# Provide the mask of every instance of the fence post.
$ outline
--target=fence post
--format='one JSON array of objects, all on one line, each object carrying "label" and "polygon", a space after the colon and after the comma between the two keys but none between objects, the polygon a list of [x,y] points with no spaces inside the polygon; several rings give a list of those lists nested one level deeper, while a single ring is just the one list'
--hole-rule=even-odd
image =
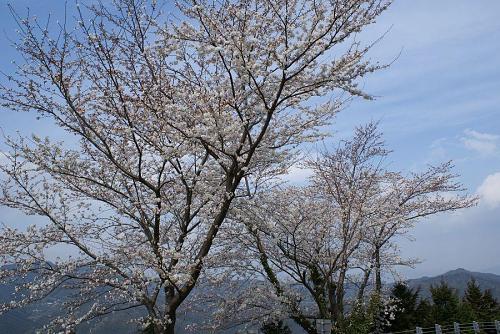
[{"label": "fence post", "polygon": [[438,334],[442,334],[442,330],[440,325],[439,324],[435,324],[435,333]]},{"label": "fence post", "polygon": [[416,334],[423,334],[423,331],[421,327],[416,327]]},{"label": "fence post", "polygon": [[460,334],[460,327],[459,323],[455,322],[453,323],[454,327],[454,334]]},{"label": "fence post", "polygon": [[331,320],[327,319],[316,319],[316,328],[319,334],[326,334],[331,333],[331,332],[333,325]]},{"label": "fence post", "polygon": [[480,331],[479,324],[475,321],[473,321],[473,327],[474,333],[478,334]]},{"label": "fence post", "polygon": [[500,334],[500,321],[496,320],[495,321],[495,326],[497,334]]}]

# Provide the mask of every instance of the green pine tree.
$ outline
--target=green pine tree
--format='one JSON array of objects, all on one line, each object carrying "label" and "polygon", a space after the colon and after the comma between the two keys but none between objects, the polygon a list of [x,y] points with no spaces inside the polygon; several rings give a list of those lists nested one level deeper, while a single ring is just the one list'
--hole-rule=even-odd
[{"label": "green pine tree", "polygon": [[459,321],[460,301],[458,296],[455,290],[448,286],[446,282],[442,281],[438,286],[431,286],[430,288],[432,299],[433,304],[431,310],[431,319],[434,323],[439,324],[447,324],[455,321]]},{"label": "green pine tree", "polygon": [[467,284],[467,287],[463,298],[463,302],[469,305],[472,310],[475,317],[478,317],[481,312],[482,306],[482,299],[483,295],[481,289],[473,277]]},{"label": "green pine tree", "polygon": [[391,292],[392,305],[395,306],[394,319],[390,321],[390,325],[388,329],[392,331],[400,331],[416,327],[415,326],[417,321],[417,313],[419,289],[410,289],[405,283],[401,282],[394,285]]},{"label": "green pine tree", "polygon": [[465,320],[469,321],[474,320],[478,321],[487,322],[491,321],[495,319],[499,312],[499,306],[497,300],[492,296],[491,290],[487,289],[483,292],[481,290],[479,286],[475,280],[471,279],[468,283],[467,288],[464,295],[463,302],[463,308],[470,311],[471,316]]},{"label": "green pine tree", "polygon": [[356,304],[353,309],[347,317],[343,327],[338,329],[338,332],[344,334],[368,334],[379,333],[384,330],[383,326],[385,319],[385,315],[383,311],[382,298],[378,293],[372,293],[367,304]]},{"label": "green pine tree", "polygon": [[488,322],[493,321],[500,318],[500,308],[497,299],[493,297],[492,293],[490,289],[486,289],[482,296],[482,302],[483,308],[479,320],[481,321]]},{"label": "green pine tree", "polygon": [[424,327],[429,327],[433,325],[434,324],[432,320],[432,306],[430,302],[426,299],[422,299],[419,303],[416,309],[415,313],[416,315],[416,319],[415,326]]},{"label": "green pine tree", "polygon": [[478,320],[478,317],[475,312],[471,305],[464,301],[463,300],[460,304],[458,313],[457,320],[460,323],[470,323]]},{"label": "green pine tree", "polygon": [[292,332],[289,327],[285,324],[284,324],[282,320],[278,320],[280,321],[269,322],[264,324],[260,329],[262,333],[267,334],[292,334]]},{"label": "green pine tree", "polygon": [[473,277],[467,284],[467,288],[466,288],[462,302],[460,313],[460,318],[461,322],[468,322],[475,321],[480,319],[481,309],[483,308],[482,301],[482,291],[477,283]]}]

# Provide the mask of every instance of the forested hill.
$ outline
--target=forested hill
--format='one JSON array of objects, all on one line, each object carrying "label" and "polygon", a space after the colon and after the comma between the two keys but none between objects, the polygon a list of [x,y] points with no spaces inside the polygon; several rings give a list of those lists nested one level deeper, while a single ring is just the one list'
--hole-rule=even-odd
[{"label": "forested hill", "polygon": [[430,286],[437,286],[442,281],[446,282],[451,287],[457,290],[460,296],[462,296],[467,286],[467,283],[474,278],[482,290],[490,289],[494,297],[500,300],[500,275],[488,273],[472,272],[461,268],[433,277],[426,277],[426,276],[408,281],[408,285],[413,288],[420,287],[421,289],[420,295],[424,298],[430,297]]},{"label": "forested hill", "polygon": [[[0,333],[34,333],[36,328],[40,328],[45,320],[49,317],[57,313],[57,308],[53,306],[61,303],[67,296],[63,293],[56,293],[56,294],[39,303],[21,310],[16,310],[0,316]],[[430,297],[430,293],[429,289],[431,285],[436,286],[442,281],[446,282],[449,286],[455,289],[462,296],[465,289],[470,279],[474,278],[482,290],[486,289],[490,289],[495,297],[500,300],[500,275],[467,271],[463,269],[457,269],[435,277],[425,277],[409,280],[408,285],[415,288],[420,286],[421,290],[420,295],[425,298]],[[108,317],[88,326],[83,326],[82,332],[90,332],[91,328],[93,333],[102,334],[113,332],[128,333],[137,333],[137,330],[127,323],[128,319],[139,316],[139,313],[130,312],[126,313],[116,314],[112,317]],[[0,285],[0,302],[10,299],[14,291],[12,286]],[[179,325],[199,320],[196,316],[193,321],[193,315],[184,315],[180,320]],[[299,332],[295,325],[290,324],[293,332]],[[179,331],[179,333],[184,333],[184,331]]]}]

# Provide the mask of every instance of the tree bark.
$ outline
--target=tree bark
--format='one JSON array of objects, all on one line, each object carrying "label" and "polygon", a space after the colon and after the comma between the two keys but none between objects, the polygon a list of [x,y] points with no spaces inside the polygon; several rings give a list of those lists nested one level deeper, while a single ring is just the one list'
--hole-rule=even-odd
[{"label": "tree bark", "polygon": [[375,250],[375,274],[376,278],[375,279],[375,292],[380,295],[382,289],[381,272],[380,250],[380,248],[378,245]]},{"label": "tree bark", "polygon": [[[262,243],[257,231],[254,231],[250,226],[249,231],[255,238],[257,247],[260,255],[259,260],[265,271],[267,278],[273,286],[277,295],[279,296],[283,296],[284,292],[278,279],[276,275],[272,269],[269,263],[267,254]],[[302,314],[297,306],[298,305],[292,305],[287,305],[292,307],[292,312],[291,319],[295,321],[301,328],[309,334],[317,334],[316,328],[314,327],[313,323]]]},{"label": "tree bark", "polygon": [[[174,311],[173,313],[169,314],[170,323],[168,324],[167,325],[164,332],[160,334],[176,334],[175,333],[176,314]],[[159,334],[161,333],[157,333]]]},{"label": "tree bark", "polygon": [[364,275],[363,280],[358,291],[357,298],[357,303],[361,304],[364,298],[364,294],[373,268],[373,264],[372,264],[369,269],[364,272]]}]

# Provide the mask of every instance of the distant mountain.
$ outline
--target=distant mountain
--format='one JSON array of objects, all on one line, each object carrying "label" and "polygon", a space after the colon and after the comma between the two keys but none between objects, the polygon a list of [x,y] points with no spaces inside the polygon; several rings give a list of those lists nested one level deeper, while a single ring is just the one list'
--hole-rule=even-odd
[{"label": "distant mountain", "polygon": [[[0,333],[33,334],[38,330],[50,319],[61,314],[62,303],[69,297],[72,291],[65,289],[56,289],[52,294],[42,300],[25,307],[19,309],[15,309],[0,315]],[[118,313],[112,317],[104,318],[82,325],[78,333],[96,333],[100,334],[111,333],[135,334],[139,331],[127,322],[129,319],[141,316],[136,312],[131,311]],[[10,301],[15,294],[14,285],[10,284],[0,285],[0,302]],[[28,275],[26,279],[28,281],[33,279],[32,275]]]},{"label": "distant mountain", "polygon": [[[0,315],[0,334],[8,333],[17,334],[34,334],[43,327],[48,320],[61,315],[62,304],[70,297],[72,291],[67,289],[56,289],[52,294],[42,300],[19,309],[15,309]],[[107,334],[109,333],[132,334],[137,334],[141,333],[140,329],[135,325],[128,322],[132,319],[138,319],[146,316],[146,310],[137,308],[126,311],[117,312],[110,316],[102,317],[86,323],[82,323],[77,329],[77,333]],[[178,316],[176,333],[183,334],[190,334],[194,332],[183,330],[188,325],[199,324],[208,319],[208,315],[215,310],[204,308],[197,310],[192,310],[188,312],[180,310]],[[0,285],[0,302],[5,302],[11,300],[15,294],[15,288],[13,284]],[[235,326],[225,331],[218,331],[222,334],[234,334],[240,326]],[[197,330],[196,333],[203,334],[213,333],[207,330]],[[25,281],[29,281],[34,278],[28,275]],[[294,328],[295,324],[291,324],[291,328]]]},{"label": "distant mountain", "polygon": [[500,265],[495,265],[497,266],[492,266],[485,268],[481,269],[481,272],[493,273],[494,274],[500,275]]},{"label": "distant mountain", "polygon": [[445,281],[449,286],[457,290],[460,296],[462,297],[469,281],[474,278],[482,290],[491,289],[493,296],[500,300],[500,275],[493,274],[489,273],[473,272],[461,268],[433,277],[426,277],[426,276],[416,279],[409,280],[408,285],[413,288],[420,287],[421,289],[420,295],[424,298],[430,298],[430,286],[434,286],[439,285],[441,281]]},{"label": "distant mountain", "polygon": [[[36,329],[41,327],[46,320],[57,313],[57,308],[67,297],[68,292],[58,292],[43,301],[22,309],[12,311],[0,316],[0,333],[35,333]],[[482,289],[490,289],[495,297],[500,300],[500,275],[468,271],[464,269],[456,269],[435,277],[422,277],[417,279],[413,279],[408,281],[409,286],[414,288],[421,287],[420,295],[424,298],[430,298],[430,285],[436,286],[443,280],[454,289],[462,296],[470,279],[474,278]],[[97,334],[116,333],[138,333],[137,329],[127,323],[128,319],[135,318],[142,315],[139,311],[126,313],[120,312],[111,317],[107,317],[81,327],[78,333],[93,333]],[[200,322],[210,311],[205,309],[205,312],[192,314],[192,313],[180,315],[179,320],[179,334],[187,333],[180,328],[190,323]],[[14,291],[13,286],[4,285],[0,287],[0,301],[4,301],[10,299]],[[294,323],[289,324],[294,333],[303,333]],[[225,332],[228,333],[235,333],[234,328]]]}]

